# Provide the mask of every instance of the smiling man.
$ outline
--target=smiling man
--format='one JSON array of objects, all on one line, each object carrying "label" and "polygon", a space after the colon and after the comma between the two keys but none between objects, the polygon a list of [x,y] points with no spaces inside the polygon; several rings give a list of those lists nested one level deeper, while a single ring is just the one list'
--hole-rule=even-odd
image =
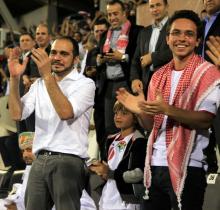
[{"label": "smiling man", "polygon": [[55,204],[56,209],[61,210],[80,210],[80,199],[85,182],[84,158],[87,158],[88,136],[89,121],[94,99],[95,86],[92,80],[88,79],[78,73],[77,69],[73,67],[79,53],[77,42],[70,37],[61,37],[56,39],[52,45],[49,57],[43,49],[33,49],[31,57],[37,66],[41,77],[33,84],[28,92],[20,99],[18,88],[20,77],[24,70],[27,63],[27,59],[21,64],[19,64],[15,48],[11,53],[8,62],[10,74],[10,87],[9,106],[13,119],[18,120],[24,119],[35,111],[35,117],[36,121],[35,128],[35,136],[33,146],[33,153],[37,156],[33,164],[31,170],[26,191],[26,199],[25,197],[26,210],[46,210],[50,208]]},{"label": "smiling man", "polygon": [[134,54],[138,34],[141,27],[134,25],[127,19],[124,4],[118,0],[108,1],[107,8],[107,14],[110,27],[106,35],[101,39],[100,44],[100,53],[97,58],[98,64],[98,70],[100,74],[99,94],[103,94],[104,96],[105,127],[106,133],[108,135],[116,132],[116,128],[114,124],[113,115],[113,107],[116,100],[115,96],[115,92],[118,88],[123,87],[129,88],[130,86],[129,78],[130,74],[130,68],[131,60]]},{"label": "smiling man", "polygon": [[140,96],[133,96],[123,89],[118,92],[117,99],[129,109],[136,113],[143,127],[151,131],[148,141],[146,162],[145,163],[145,182],[148,202],[145,202],[145,209],[152,210],[180,210],[178,209],[190,210],[195,209],[202,210],[206,185],[205,169],[207,169],[206,160],[202,150],[208,145],[209,139],[209,129],[220,104],[220,73],[215,66],[198,56],[194,52],[200,41],[202,25],[197,14],[189,10],[181,10],[174,13],[169,21],[167,31],[167,42],[173,54],[173,59],[167,64],[159,69],[152,77],[149,87],[147,102]]}]

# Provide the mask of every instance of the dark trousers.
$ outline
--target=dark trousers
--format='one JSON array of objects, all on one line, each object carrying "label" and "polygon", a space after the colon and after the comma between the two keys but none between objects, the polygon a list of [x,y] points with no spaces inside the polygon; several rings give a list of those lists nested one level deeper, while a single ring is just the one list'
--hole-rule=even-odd
[{"label": "dark trousers", "polygon": [[85,183],[85,176],[84,161],[80,158],[76,156],[64,155],[38,155],[37,159],[33,163],[30,173],[26,191],[25,196],[25,202],[26,210],[49,210],[55,204],[56,210],[80,210],[80,200]]},{"label": "dark trousers", "polygon": [[[152,167],[152,182],[151,186],[149,190],[149,200],[144,200],[142,206],[141,210],[171,210],[172,207],[175,210],[179,210],[176,196],[173,190],[170,178],[168,167]],[[201,168],[192,167],[188,167],[187,171],[187,175],[181,199],[182,210],[202,210],[204,199],[205,190],[207,185],[206,182],[205,171]]]},{"label": "dark trousers", "polygon": [[25,168],[25,164],[22,158],[22,155],[18,145],[18,138],[17,134],[12,134],[14,135],[4,137],[0,137],[0,152],[5,166],[13,166],[11,167],[15,170],[21,170]]}]

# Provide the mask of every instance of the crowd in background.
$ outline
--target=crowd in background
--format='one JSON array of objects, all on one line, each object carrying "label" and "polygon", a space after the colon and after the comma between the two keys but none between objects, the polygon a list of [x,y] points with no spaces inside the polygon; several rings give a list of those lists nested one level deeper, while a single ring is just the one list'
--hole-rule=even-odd
[{"label": "crowd in background", "polygon": [[[130,150],[134,153],[139,150],[141,154],[136,154],[139,164],[134,163],[134,165],[127,159],[122,163],[111,162],[108,156],[112,148],[111,144],[120,140],[123,129],[123,126],[117,124],[117,115],[125,115],[130,114],[129,103],[125,102],[119,96],[120,106],[116,101],[118,88],[124,88],[137,95],[143,94],[144,99],[151,96],[147,96],[148,88],[152,77],[159,68],[168,63],[173,59],[173,55],[167,43],[167,28],[168,20],[171,15],[167,11],[168,3],[166,0],[150,0],[152,7],[149,8],[152,15],[152,25],[146,27],[136,26],[136,9],[138,5],[147,2],[142,0],[134,1],[123,1],[123,7],[119,5],[126,16],[119,14],[118,19],[122,18],[118,23],[111,19],[112,12],[109,10],[107,15],[99,10],[99,1],[94,1],[94,14],[82,11],[64,18],[62,22],[59,26],[50,28],[44,23],[28,28],[22,27],[18,44],[11,40],[6,41],[4,51],[4,56],[1,61],[0,72],[0,97],[7,96],[9,92],[9,80],[10,76],[7,63],[11,49],[18,46],[19,60],[21,64],[29,57],[26,69],[21,78],[20,90],[21,96],[25,95],[29,90],[30,86],[41,76],[38,71],[38,67],[30,56],[30,52],[33,48],[42,49],[49,55],[53,41],[60,37],[72,37],[78,44],[79,50],[79,54],[74,65],[80,74],[84,75],[94,81],[96,88],[95,92],[94,115],[96,138],[100,152],[99,159],[107,161],[103,162],[94,163],[94,165],[89,169],[106,180],[106,169],[110,174],[113,168],[117,177],[115,183],[106,182],[104,192],[113,194],[118,191],[112,191],[107,188],[111,186],[118,188],[121,196],[127,202],[123,195],[131,191],[131,185],[126,184],[140,183],[143,182],[144,163],[139,160],[144,160],[145,155],[141,148],[146,147],[145,143],[140,143],[140,145],[132,145]],[[1,190],[7,190],[11,176],[15,170],[25,169],[25,165],[17,142],[18,134],[28,131],[35,132],[35,117],[33,113],[26,119],[16,123],[17,132],[5,129],[0,127],[0,150],[5,166],[9,166],[8,175],[0,186]],[[195,46],[202,57],[214,64],[219,68],[219,62],[220,50],[216,46],[220,45],[220,37],[219,27],[215,25],[215,21],[219,20],[220,4],[219,0],[215,0],[217,7],[211,11],[207,5],[207,10],[202,10],[200,15],[206,14],[200,18],[210,24],[210,28],[205,31],[202,43]],[[218,121],[209,128],[212,130],[209,145],[205,152],[208,164],[208,172],[217,172],[218,168],[216,156],[216,144],[219,144],[219,139],[215,140]],[[137,137],[129,137],[128,141],[133,138],[147,139],[150,134],[149,130],[148,132],[136,124],[138,112],[134,111],[135,114],[131,120],[132,124],[129,128],[133,128],[124,136],[136,133],[136,129],[140,132]],[[178,37],[183,35],[189,39],[193,36],[187,31],[181,32],[177,31],[171,35]],[[125,209],[138,209],[141,207],[134,205],[128,198],[128,204],[132,206]],[[106,197],[102,195],[101,198],[102,205],[107,206],[109,205]],[[177,198],[172,205],[177,206],[181,204],[178,193]],[[206,15],[211,16],[215,14],[216,18],[210,23]],[[120,171],[127,172],[134,169],[135,176],[128,173],[122,174]],[[143,204],[142,210],[147,209],[148,204]],[[112,167],[105,169],[106,162]],[[117,95],[129,94],[122,91]],[[219,111],[212,114],[218,113],[216,120],[219,120]],[[155,145],[156,149],[163,146]],[[117,162],[122,156],[117,156]],[[166,170],[160,170],[164,173],[168,173]],[[118,31],[122,30],[123,36]],[[117,202],[113,198],[112,203]],[[155,84],[158,82],[154,77]],[[205,110],[209,108],[204,105]],[[115,135],[118,131],[120,135]],[[155,159],[158,161],[158,155]],[[209,31],[212,26],[214,28]],[[4,108],[8,110],[8,106]],[[123,145],[119,145],[123,149]],[[122,181],[123,177],[126,181]],[[154,198],[158,198],[156,194]]]}]

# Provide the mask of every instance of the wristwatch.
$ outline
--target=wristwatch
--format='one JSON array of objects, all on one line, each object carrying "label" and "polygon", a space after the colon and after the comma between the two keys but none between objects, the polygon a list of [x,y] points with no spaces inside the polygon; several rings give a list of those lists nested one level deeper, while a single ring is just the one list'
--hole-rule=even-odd
[{"label": "wristwatch", "polygon": [[125,62],[126,60],[126,54],[123,54],[121,58],[121,62]]}]

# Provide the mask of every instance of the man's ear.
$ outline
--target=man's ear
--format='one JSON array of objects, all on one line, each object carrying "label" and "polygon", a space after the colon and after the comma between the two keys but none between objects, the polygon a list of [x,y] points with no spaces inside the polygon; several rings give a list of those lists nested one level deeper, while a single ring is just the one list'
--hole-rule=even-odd
[{"label": "man's ear", "polygon": [[201,41],[201,38],[198,38],[197,40],[196,47],[198,47]]},{"label": "man's ear", "polygon": [[166,38],[167,45],[169,45],[169,35],[167,33]]},{"label": "man's ear", "polygon": [[75,56],[73,59],[73,62],[72,63],[76,66],[80,63],[80,59],[79,56]]}]

